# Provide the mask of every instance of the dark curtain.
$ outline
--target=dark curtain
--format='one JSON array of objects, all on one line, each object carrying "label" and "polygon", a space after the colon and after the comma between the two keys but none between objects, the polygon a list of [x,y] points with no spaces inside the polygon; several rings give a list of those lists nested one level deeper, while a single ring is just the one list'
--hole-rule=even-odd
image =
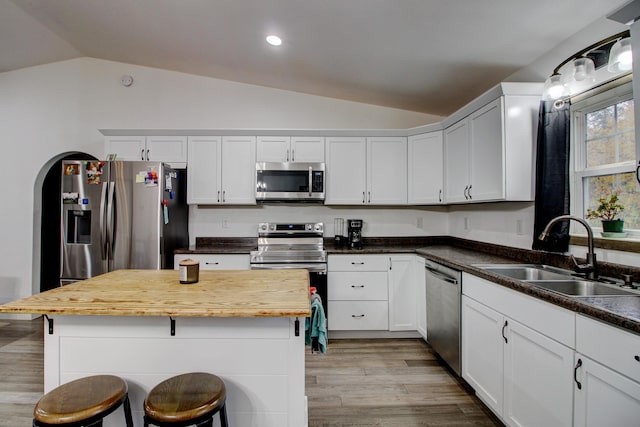
[{"label": "dark curtain", "polygon": [[533,249],[557,252],[567,252],[569,244],[569,221],[564,221],[555,225],[548,238],[544,241],[537,239],[550,220],[557,216],[570,213],[569,170],[569,148],[570,120],[569,101],[541,101],[539,113],[536,164],[536,184]]}]

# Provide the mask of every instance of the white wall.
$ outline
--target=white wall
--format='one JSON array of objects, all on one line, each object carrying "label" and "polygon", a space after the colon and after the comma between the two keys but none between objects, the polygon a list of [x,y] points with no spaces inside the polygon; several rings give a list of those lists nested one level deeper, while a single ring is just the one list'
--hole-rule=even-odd
[{"label": "white wall", "polygon": [[[39,288],[37,265],[32,264],[34,217],[37,206],[34,202],[38,177],[51,159],[65,152],[80,151],[102,158],[104,154],[103,138],[98,129],[189,129],[246,128],[376,129],[380,128],[403,129],[440,120],[436,116],[338,100],[131,65],[87,58],[79,58],[0,74],[0,138],[3,150],[3,203],[0,215],[0,234],[3,238],[0,248],[0,304],[29,295]],[[134,85],[127,89],[119,83],[122,74],[134,76]]]},{"label": "white wall", "polygon": [[485,203],[469,205],[461,205],[451,206],[449,216],[449,234],[456,237],[516,247],[531,250],[533,239],[534,202],[513,202],[511,203]]},{"label": "white wall", "polygon": [[446,235],[448,228],[448,216],[446,207],[424,208],[400,207],[390,208],[331,207],[318,205],[300,204],[268,204],[251,207],[190,207],[190,243],[195,245],[195,237],[255,237],[257,233],[257,224],[261,222],[323,222],[325,226],[325,236],[334,236],[334,218],[340,218],[347,219],[360,219],[364,220],[363,237],[417,236]]}]

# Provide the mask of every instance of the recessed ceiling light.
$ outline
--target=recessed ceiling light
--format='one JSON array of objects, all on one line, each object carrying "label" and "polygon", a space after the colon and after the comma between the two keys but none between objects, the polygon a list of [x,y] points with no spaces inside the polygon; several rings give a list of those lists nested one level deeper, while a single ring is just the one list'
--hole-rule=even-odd
[{"label": "recessed ceiling light", "polygon": [[267,44],[268,43],[274,46],[279,46],[283,43],[282,42],[281,38],[275,35],[270,35],[266,37]]}]

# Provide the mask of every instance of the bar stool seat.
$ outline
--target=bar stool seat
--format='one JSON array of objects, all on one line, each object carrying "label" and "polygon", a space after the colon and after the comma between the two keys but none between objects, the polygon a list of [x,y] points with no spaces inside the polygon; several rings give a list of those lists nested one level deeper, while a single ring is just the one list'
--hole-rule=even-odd
[{"label": "bar stool seat", "polygon": [[112,375],[96,375],[75,380],[61,385],[43,396],[37,403],[34,409],[33,427],[39,427],[60,426],[79,427],[94,425],[101,425],[101,420],[122,405],[124,406],[125,418],[127,427],[133,427],[132,418],[128,395],[128,385],[123,379]]},{"label": "bar stool seat", "polygon": [[144,403],[145,421],[145,427],[150,424],[162,427],[170,426],[175,427],[184,427],[193,425],[202,426],[212,426],[214,415],[219,412],[222,427],[228,427],[226,411],[226,390],[224,382],[217,376],[207,373],[196,372],[183,374],[169,378],[155,386],[149,393]]}]

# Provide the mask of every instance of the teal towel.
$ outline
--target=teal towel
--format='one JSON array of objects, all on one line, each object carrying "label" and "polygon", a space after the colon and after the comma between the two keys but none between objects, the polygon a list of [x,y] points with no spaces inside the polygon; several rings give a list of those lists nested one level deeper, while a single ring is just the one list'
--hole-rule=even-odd
[{"label": "teal towel", "polygon": [[323,354],[326,354],[327,340],[327,330],[325,313],[320,298],[314,298],[311,302],[311,310],[312,316],[305,319],[305,341],[307,345],[311,345],[314,338],[317,339],[318,347],[319,351]]}]

